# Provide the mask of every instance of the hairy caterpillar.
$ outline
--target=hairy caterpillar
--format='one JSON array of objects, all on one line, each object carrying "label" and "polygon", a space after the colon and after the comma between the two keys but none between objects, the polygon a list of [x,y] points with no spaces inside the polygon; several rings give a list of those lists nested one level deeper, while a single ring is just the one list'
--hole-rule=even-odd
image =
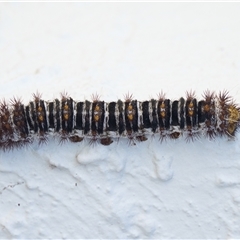
[{"label": "hairy caterpillar", "polygon": [[233,138],[240,124],[240,107],[233,100],[226,90],[217,94],[208,90],[204,92],[202,100],[197,101],[194,91],[187,92],[186,97],[173,101],[166,98],[162,92],[158,95],[158,99],[153,99],[141,102],[133,99],[133,96],[129,94],[125,95],[124,101],[120,100],[107,103],[101,100],[97,94],[92,96],[92,101],[75,101],[65,93],[61,93],[61,98],[53,101],[44,101],[39,93],[33,95],[33,100],[28,105],[24,106],[19,98],[13,98],[8,104],[4,99],[0,103],[0,148],[4,150],[19,148],[31,143],[37,138],[39,144],[46,143],[50,136],[58,137],[61,144],[66,140],[73,142],[80,142],[85,138],[89,139],[90,144],[99,142],[104,145],[110,145],[114,139],[119,139],[119,137],[126,137],[133,145],[137,141],[145,141],[149,135],[158,135],[161,142],[165,139],[178,139],[181,135],[185,137],[186,141],[194,140],[202,135],[213,139],[218,135]]}]

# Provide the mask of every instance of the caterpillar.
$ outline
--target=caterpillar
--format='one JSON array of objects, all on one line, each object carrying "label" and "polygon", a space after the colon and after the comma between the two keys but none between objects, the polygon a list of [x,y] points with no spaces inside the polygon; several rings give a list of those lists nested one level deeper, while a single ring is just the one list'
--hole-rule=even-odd
[{"label": "caterpillar", "polygon": [[124,137],[128,139],[130,143],[146,141],[148,137],[158,135],[160,142],[166,139],[177,139],[184,136],[187,142],[203,136],[213,139],[218,136],[226,136],[233,139],[240,125],[240,108],[229,95],[228,91],[225,90],[217,94],[207,89],[203,94],[203,100],[197,101],[194,91],[187,92],[185,98],[182,97],[177,100],[172,101],[166,97],[162,91],[159,95],[157,99],[152,99],[140,102],[134,99],[132,94],[125,94],[124,101],[119,100],[106,103],[100,99],[99,94],[93,94],[91,101],[74,101],[66,92],[62,93],[60,99],[56,99],[52,101],[44,101],[39,93],[33,94],[33,100],[28,105],[24,105],[20,98],[13,98],[9,103],[4,100],[0,101],[0,149],[4,150],[9,150],[26,146],[36,140],[41,144],[46,143],[51,136],[58,138],[61,144],[65,141],[78,142],[88,139],[90,144],[99,143],[106,146],[111,144],[115,140]]}]

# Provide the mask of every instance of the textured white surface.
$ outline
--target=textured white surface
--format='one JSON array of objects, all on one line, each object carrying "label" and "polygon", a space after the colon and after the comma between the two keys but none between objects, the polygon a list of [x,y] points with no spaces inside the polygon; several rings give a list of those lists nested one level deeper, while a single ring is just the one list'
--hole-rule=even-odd
[{"label": "textured white surface", "polygon": [[[70,143],[60,146],[57,142],[51,141],[45,147],[34,144],[29,148],[0,154],[0,238],[240,238],[240,151],[239,136],[234,142],[221,139],[211,142],[206,139],[187,144],[182,140],[165,142],[160,144],[156,135],[153,140],[130,146],[123,140],[106,147],[99,145],[93,148],[86,142],[76,144]],[[8,99],[18,95],[27,104],[33,92],[40,91],[46,100],[58,97],[60,92],[65,90],[75,99],[89,99],[92,93],[99,93],[105,101],[117,100],[129,91],[139,100],[144,100],[154,96],[163,89],[172,100],[185,95],[186,90],[195,89],[199,98],[205,89],[217,90],[228,89],[240,104],[240,60],[239,3],[50,3],[0,3],[0,97]]]}]

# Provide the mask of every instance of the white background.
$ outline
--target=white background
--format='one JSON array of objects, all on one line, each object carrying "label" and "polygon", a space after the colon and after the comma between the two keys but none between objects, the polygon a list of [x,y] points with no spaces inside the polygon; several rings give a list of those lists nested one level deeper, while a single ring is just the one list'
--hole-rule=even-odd
[{"label": "white background", "polygon": [[[39,147],[36,143],[28,148],[0,154],[0,238],[240,238],[240,152],[239,135],[235,140],[219,139],[212,141],[203,138],[192,143],[186,143],[183,139],[160,143],[157,136],[151,140],[130,147],[124,139],[107,147],[100,145],[93,147],[86,142],[76,144],[70,143],[59,145],[57,141],[49,141],[47,145]],[[240,103],[240,14],[240,3],[0,3],[0,97],[9,100],[14,96],[21,97],[26,105],[32,97],[32,93],[39,91],[45,100],[51,100],[60,96],[60,92],[66,90],[74,100],[91,99],[91,94],[98,93],[104,101],[116,101],[130,91],[138,101],[156,97],[162,89],[170,99],[177,99],[185,95],[185,91],[194,90],[199,100],[206,89],[217,91],[227,89],[237,102]]]}]

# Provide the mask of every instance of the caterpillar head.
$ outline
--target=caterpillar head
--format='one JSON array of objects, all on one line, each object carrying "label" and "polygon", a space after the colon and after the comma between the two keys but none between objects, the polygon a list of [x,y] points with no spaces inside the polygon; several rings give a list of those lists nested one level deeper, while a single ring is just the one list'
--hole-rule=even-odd
[{"label": "caterpillar head", "polygon": [[236,131],[239,126],[240,122],[240,108],[235,104],[230,104],[228,108],[228,122],[227,131],[230,136],[234,136],[235,131]]}]

